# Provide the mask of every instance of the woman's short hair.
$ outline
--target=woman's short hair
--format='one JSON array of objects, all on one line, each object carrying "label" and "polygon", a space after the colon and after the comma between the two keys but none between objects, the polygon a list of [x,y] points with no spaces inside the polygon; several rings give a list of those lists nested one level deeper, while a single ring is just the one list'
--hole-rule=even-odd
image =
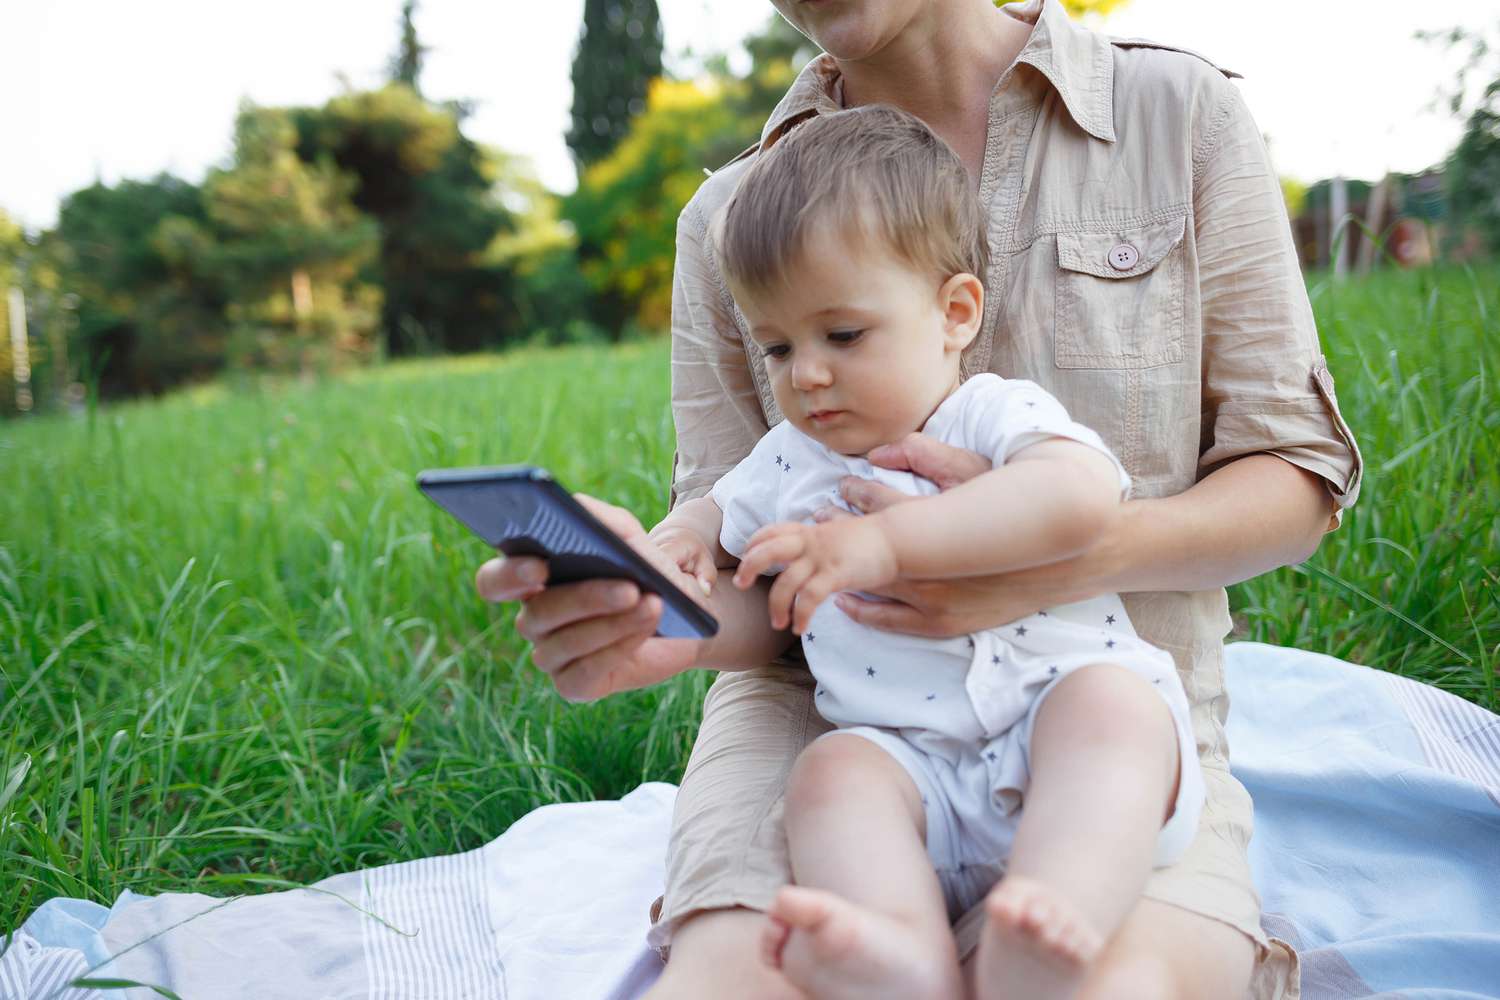
[{"label": "woman's short hair", "polygon": [[755,160],[727,205],[717,239],[721,266],[732,282],[746,289],[763,289],[782,279],[814,226],[840,227],[844,238],[875,239],[916,268],[929,270],[941,280],[958,273],[970,273],[984,280],[989,254],[981,210],[964,166],[953,150],[918,118],[891,106],[871,105],[812,117],[796,126]]}]

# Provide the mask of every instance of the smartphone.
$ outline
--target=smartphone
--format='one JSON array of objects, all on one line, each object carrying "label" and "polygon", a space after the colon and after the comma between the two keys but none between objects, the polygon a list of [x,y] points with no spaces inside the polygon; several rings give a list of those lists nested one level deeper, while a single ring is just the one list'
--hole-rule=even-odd
[{"label": "smartphone", "polygon": [[601,578],[629,580],[663,600],[663,610],[656,635],[671,638],[704,638],[717,634],[718,622],[578,502],[541,467],[520,465],[426,470],[417,475],[418,489],[489,545],[508,556],[536,556],[549,561],[549,583],[564,583]]}]

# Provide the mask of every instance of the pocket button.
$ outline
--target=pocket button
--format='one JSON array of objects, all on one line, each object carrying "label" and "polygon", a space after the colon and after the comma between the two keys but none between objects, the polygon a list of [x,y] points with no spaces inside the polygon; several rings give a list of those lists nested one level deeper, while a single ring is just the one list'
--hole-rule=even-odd
[{"label": "pocket button", "polygon": [[1114,247],[1108,254],[1108,260],[1111,266],[1117,270],[1124,271],[1133,267],[1139,261],[1139,253],[1135,247],[1127,243],[1122,243]]}]

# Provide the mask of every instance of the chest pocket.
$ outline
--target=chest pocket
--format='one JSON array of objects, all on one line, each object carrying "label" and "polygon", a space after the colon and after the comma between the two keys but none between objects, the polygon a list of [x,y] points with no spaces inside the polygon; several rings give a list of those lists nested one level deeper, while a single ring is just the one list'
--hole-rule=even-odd
[{"label": "chest pocket", "polygon": [[1106,232],[1062,233],[1057,234],[1058,272],[1056,288],[1054,345],[1056,366],[1065,369],[1122,369],[1147,368],[1179,362],[1183,356],[1184,288],[1182,247],[1186,215],[1150,225]]}]

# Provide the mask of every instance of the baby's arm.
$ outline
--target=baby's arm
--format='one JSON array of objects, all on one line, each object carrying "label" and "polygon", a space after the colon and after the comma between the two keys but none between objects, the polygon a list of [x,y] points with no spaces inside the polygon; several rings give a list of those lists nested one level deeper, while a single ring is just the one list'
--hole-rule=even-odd
[{"label": "baby's arm", "polygon": [[706,495],[681,503],[650,531],[650,537],[686,573],[694,577],[705,595],[709,594],[717,577],[716,569],[733,567],[737,561],[724,550],[720,541],[724,513],[710,496]]},{"label": "baby's arm", "polygon": [[1120,475],[1108,455],[1086,445],[1057,436],[1020,449],[1003,465],[936,496],[896,504],[866,518],[878,524],[890,545],[898,577],[909,579],[938,579],[1001,573],[1059,561],[1086,551],[1115,526],[1121,507]]}]

